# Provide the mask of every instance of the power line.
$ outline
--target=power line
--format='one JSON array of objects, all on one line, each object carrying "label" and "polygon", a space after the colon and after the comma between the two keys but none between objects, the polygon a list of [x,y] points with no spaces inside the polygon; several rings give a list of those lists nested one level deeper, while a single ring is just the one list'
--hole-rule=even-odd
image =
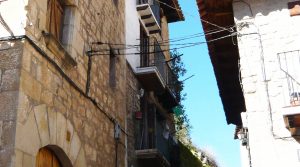
[{"label": "power line", "polygon": [[[170,41],[170,43],[168,42],[157,42],[157,44],[150,44],[147,46],[157,46],[158,43],[159,45],[160,46],[183,46],[197,44],[200,42],[195,42],[179,43],[171,43],[174,42],[178,42],[183,40],[195,38],[199,37],[201,36],[196,36],[194,37],[187,38],[180,40],[174,41]],[[134,49],[138,49],[140,46],[140,44],[129,44],[117,43],[101,42],[94,42],[91,44],[101,45],[105,44],[109,45],[118,46],[124,46],[124,48],[118,48],[119,50]],[[212,32],[214,33],[208,33],[204,35],[210,35],[218,32],[225,31],[223,30],[219,30],[221,31]],[[108,51],[107,49],[103,49],[103,51]]]},{"label": "power line", "polygon": [[[148,52],[142,53],[144,52],[127,53],[123,54],[116,54],[119,55],[135,55],[146,54],[159,53],[163,53],[163,52],[175,50],[180,49],[192,47],[199,45],[213,42],[226,38],[234,36],[235,36],[238,34],[235,32],[228,35],[214,39],[206,41],[207,42],[198,42],[192,43],[188,45],[180,47],[168,49],[160,50],[161,51]],[[104,53],[102,52],[109,51],[111,50],[93,50],[89,51],[88,54],[92,56],[97,55],[109,55],[109,53]],[[113,45],[115,44],[107,43],[100,43],[103,44]],[[126,44],[121,44],[124,45]],[[117,45],[119,45],[118,43]],[[116,50],[118,50],[117,48]]]},{"label": "power line", "polygon": [[[198,33],[193,34],[180,37],[164,40],[160,41],[159,43],[177,42],[178,41],[190,39],[204,36],[209,35],[215,34],[220,32],[227,31],[222,29],[221,30],[219,29],[214,29],[209,31],[208,31],[205,33],[206,32]],[[233,28],[237,26],[233,25],[231,26],[225,27],[228,29],[226,30],[231,30]],[[136,39],[139,40],[144,40],[142,39]]]}]

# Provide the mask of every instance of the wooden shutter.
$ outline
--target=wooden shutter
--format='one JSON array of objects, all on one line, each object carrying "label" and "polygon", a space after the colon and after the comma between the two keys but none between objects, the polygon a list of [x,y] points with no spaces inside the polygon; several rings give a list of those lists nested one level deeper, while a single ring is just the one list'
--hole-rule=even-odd
[{"label": "wooden shutter", "polygon": [[61,38],[62,24],[64,12],[63,7],[61,0],[48,0],[48,12],[47,10],[48,16],[48,29],[49,33],[51,33],[59,42]]},{"label": "wooden shutter", "polygon": [[61,166],[58,159],[57,158],[54,153],[50,150],[46,148],[41,148],[39,151],[39,152],[36,158],[36,167],[61,167]]}]

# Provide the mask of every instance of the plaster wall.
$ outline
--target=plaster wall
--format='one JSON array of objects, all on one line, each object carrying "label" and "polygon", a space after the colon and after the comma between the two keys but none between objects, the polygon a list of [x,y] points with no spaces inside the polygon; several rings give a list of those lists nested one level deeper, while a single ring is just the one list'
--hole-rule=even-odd
[{"label": "plaster wall", "polygon": [[[140,43],[140,20],[139,22],[140,17],[136,9],[136,0],[126,0],[125,4],[125,8],[126,30],[126,45],[139,45]],[[131,47],[128,49],[126,49],[126,58],[129,63],[134,70],[138,67],[140,66],[140,58],[139,54],[133,54],[135,53],[139,53],[139,47]]]},{"label": "plaster wall", "polygon": [[[234,16],[237,27],[238,35],[238,42],[240,58],[240,62],[241,80],[246,103],[247,112],[243,116],[243,123],[249,130],[249,144],[251,155],[251,161],[252,167],[261,167],[268,166],[279,167],[283,166],[296,167],[300,165],[298,151],[300,147],[299,143],[291,136],[289,131],[285,127],[282,112],[289,102],[289,95],[286,90],[286,76],[279,67],[278,53],[296,50],[300,50],[300,16],[295,16],[291,17],[287,8],[288,0],[259,0],[251,1],[247,0],[245,1],[237,1],[233,3]],[[242,148],[242,158],[244,166],[248,166],[249,160],[247,151]]]}]

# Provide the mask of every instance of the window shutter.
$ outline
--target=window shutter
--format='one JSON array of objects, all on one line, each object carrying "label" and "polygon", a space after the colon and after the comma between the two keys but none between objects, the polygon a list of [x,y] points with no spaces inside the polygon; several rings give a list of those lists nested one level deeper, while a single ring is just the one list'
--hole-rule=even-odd
[{"label": "window shutter", "polygon": [[61,38],[61,32],[62,28],[61,27],[63,19],[63,6],[60,0],[48,0],[48,12],[49,20],[48,29],[49,33],[51,33],[59,42]]}]

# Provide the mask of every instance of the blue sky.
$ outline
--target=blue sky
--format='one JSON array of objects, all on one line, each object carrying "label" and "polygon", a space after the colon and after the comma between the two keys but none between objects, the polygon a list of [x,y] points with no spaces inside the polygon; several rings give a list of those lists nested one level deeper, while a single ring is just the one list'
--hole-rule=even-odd
[{"label": "blue sky", "polygon": [[[206,44],[198,46],[177,50],[185,55],[182,58],[187,70],[185,77],[195,75],[194,77],[186,81],[184,90],[187,94],[187,98],[183,103],[186,109],[190,122],[193,127],[191,134],[192,140],[194,144],[203,149],[207,149],[215,155],[217,161],[221,167],[240,167],[240,161],[239,142],[233,139],[234,129],[234,125],[227,125],[221,101],[219,95],[217,86],[207,48]],[[179,0],[180,4],[185,16],[185,21],[176,23],[170,24],[170,39],[203,32],[197,7],[196,0]],[[205,37],[199,37],[179,42],[181,43],[205,41]]]}]

